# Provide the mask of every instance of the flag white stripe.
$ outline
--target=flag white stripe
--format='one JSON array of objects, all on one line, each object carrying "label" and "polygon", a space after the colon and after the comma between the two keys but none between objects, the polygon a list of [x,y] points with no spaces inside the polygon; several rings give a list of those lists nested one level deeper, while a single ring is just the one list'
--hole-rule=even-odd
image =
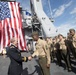
[{"label": "flag white stripe", "polygon": [[[9,25],[7,26],[9,26],[10,38],[11,40],[12,38],[12,34],[13,36],[10,24],[10,19],[7,18],[7,22]],[[9,34],[8,33],[8,35],[9,35]]]},{"label": "flag white stripe", "polygon": [[[20,25],[19,30],[19,34],[21,41],[22,46],[24,46],[24,43],[22,31],[20,27],[21,27]],[[18,15],[17,19],[18,18],[21,16],[19,14],[18,3],[16,5],[17,10],[16,8]]]},{"label": "flag white stripe", "polygon": [[7,39],[6,41],[5,39],[5,45],[6,48],[8,43],[8,37],[7,26],[7,22],[5,22],[5,28],[4,26],[5,30],[5,33],[4,31],[5,35],[5,38],[6,40]]},{"label": "flag white stripe", "polygon": [[[19,28],[20,33],[19,34],[21,38],[20,37],[21,41],[23,47],[24,46],[24,42],[25,43],[23,39],[23,36],[20,35],[23,35],[22,32],[21,28]],[[18,13],[18,17],[20,17],[18,9],[18,4],[16,4],[17,12]]]},{"label": "flag white stripe", "polygon": [[[16,10],[16,6],[13,2],[13,7],[15,11],[14,10],[14,14],[16,19],[16,24],[17,28],[16,26],[18,33],[17,35],[19,36],[20,31],[19,30],[19,24],[17,16],[18,11],[17,13]],[[20,44],[19,42],[18,45],[21,50]],[[20,42],[19,38],[20,39],[18,36],[18,41]],[[18,6],[17,5],[17,7],[18,7]]]},{"label": "flag white stripe", "polygon": [[[16,33],[14,27],[14,21],[13,14],[13,10],[11,10],[15,8],[12,8],[10,3],[8,1],[10,11],[12,22],[12,27],[14,30],[14,34],[16,38]],[[13,3],[12,1],[11,3]]]},{"label": "flag white stripe", "polygon": [[[21,27],[22,29],[21,18],[19,10],[19,6],[17,2],[8,2],[8,4],[10,11],[11,18],[7,18],[1,21],[2,27],[2,29],[5,29],[1,31],[3,32],[1,32],[2,36],[1,37],[1,41],[0,46],[1,44],[1,50],[0,51],[2,51],[3,47],[5,47],[9,44],[9,40],[13,37],[14,34],[14,37],[18,37],[18,43],[19,41],[18,48],[21,50],[25,50],[26,47],[24,49],[25,44],[26,45],[23,37],[22,31]],[[4,34],[3,35],[3,33],[4,33]]]},{"label": "flag white stripe", "polygon": [[2,27],[1,38],[1,48],[0,53],[2,53],[3,45],[3,25],[4,21],[3,23],[4,20],[1,21]]},{"label": "flag white stripe", "polygon": [[[15,7],[16,5],[16,10],[17,14],[16,12],[17,17],[16,15],[17,20],[19,19],[20,15],[19,14],[18,3],[16,3]],[[20,42],[21,37],[20,39],[21,34],[20,36],[20,29],[19,31],[20,27],[18,27],[18,41]],[[18,45],[21,50],[20,44],[19,42]],[[18,21],[17,21],[17,23],[20,23]],[[17,25],[18,25],[18,24],[17,24]]]}]

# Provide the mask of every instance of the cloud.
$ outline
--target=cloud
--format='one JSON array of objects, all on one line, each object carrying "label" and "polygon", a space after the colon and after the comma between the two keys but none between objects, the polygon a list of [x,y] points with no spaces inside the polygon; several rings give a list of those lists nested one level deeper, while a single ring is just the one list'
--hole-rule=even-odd
[{"label": "cloud", "polygon": [[76,14],[76,8],[75,8],[69,13],[72,14]]},{"label": "cloud", "polygon": [[71,1],[67,4],[65,4],[65,7],[69,7],[72,3],[72,1]]},{"label": "cloud", "polygon": [[17,0],[15,1],[20,2],[21,7],[22,5],[23,10],[27,10],[30,11],[30,0],[26,1],[28,0]]},{"label": "cloud", "polygon": [[56,12],[57,9],[53,9],[53,12]]},{"label": "cloud", "polygon": [[64,6],[60,6],[58,9],[58,11],[57,9],[54,15],[55,18],[63,14],[64,10],[65,10]]},{"label": "cloud", "polygon": [[67,36],[67,34],[69,31],[69,29],[74,28],[72,29],[76,29],[76,25],[66,24],[64,25],[59,25],[61,26],[57,27],[58,31],[57,34],[61,34],[65,36]]},{"label": "cloud", "polygon": [[72,3],[72,2],[71,0],[68,4],[64,4],[59,7],[58,9],[54,9],[53,11],[55,11],[54,16],[54,18],[61,16],[64,12],[66,8],[70,6]]},{"label": "cloud", "polygon": [[44,6],[48,5],[47,4],[47,0],[42,0],[43,7]]}]

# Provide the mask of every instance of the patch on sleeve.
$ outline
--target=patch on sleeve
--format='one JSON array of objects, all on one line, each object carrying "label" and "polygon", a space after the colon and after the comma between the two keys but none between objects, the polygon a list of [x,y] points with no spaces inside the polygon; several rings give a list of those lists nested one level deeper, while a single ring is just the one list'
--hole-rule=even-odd
[{"label": "patch on sleeve", "polygon": [[14,46],[10,46],[10,48],[16,48]]},{"label": "patch on sleeve", "polygon": [[46,44],[46,50],[48,50],[48,46]]}]

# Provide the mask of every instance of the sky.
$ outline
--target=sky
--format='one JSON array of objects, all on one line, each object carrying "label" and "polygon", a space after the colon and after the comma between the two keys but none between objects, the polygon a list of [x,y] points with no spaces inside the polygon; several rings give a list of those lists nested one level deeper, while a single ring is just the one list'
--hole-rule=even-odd
[{"label": "sky", "polygon": [[[50,13],[49,3],[48,5],[48,0],[42,0],[42,3],[44,11],[48,17],[51,17],[52,16],[54,20],[54,26],[58,29],[58,33],[60,33],[65,36],[66,36],[68,31],[69,31],[70,28],[74,28],[76,31],[76,0],[49,0],[51,7],[51,11]],[[25,9],[29,11],[30,11],[30,0],[16,0],[17,2],[21,2],[20,3],[24,10]],[[52,14],[51,16],[49,15]]]}]

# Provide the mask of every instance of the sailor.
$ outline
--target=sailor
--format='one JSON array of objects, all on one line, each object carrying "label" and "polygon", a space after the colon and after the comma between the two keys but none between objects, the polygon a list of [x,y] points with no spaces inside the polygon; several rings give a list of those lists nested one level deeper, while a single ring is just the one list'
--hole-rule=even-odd
[{"label": "sailor", "polygon": [[58,58],[56,57],[57,51],[57,50],[55,46],[56,45],[56,41],[54,37],[52,40],[51,49],[51,55],[52,53],[51,58],[51,62],[55,61],[54,60],[54,58]]},{"label": "sailor", "polygon": [[51,63],[53,60],[53,55],[51,46],[52,44],[52,38],[51,37],[47,37],[46,40],[47,46],[48,46],[51,58]]},{"label": "sailor", "polygon": [[72,52],[75,58],[76,58],[76,34],[74,29],[70,29],[69,31],[71,36],[72,36],[72,43],[73,47],[72,48]]},{"label": "sailor", "polygon": [[66,65],[65,69],[68,69],[66,70],[71,71],[71,66],[69,58],[70,58],[67,51],[67,47],[65,43],[65,41],[63,37],[64,36],[60,34],[58,35],[60,47],[61,55],[65,63],[65,67]]},{"label": "sailor", "polygon": [[33,38],[36,42],[36,49],[34,53],[30,56],[29,57],[30,60],[36,56],[40,57],[39,58],[39,64],[41,68],[42,72],[42,75],[50,75],[50,54],[47,46],[46,41],[39,38],[38,32],[33,32],[32,36]]},{"label": "sailor", "polygon": [[61,61],[61,57],[60,46],[58,42],[59,42],[58,36],[55,36],[54,39],[55,45],[54,43],[55,50],[55,54],[57,59],[57,63],[55,64],[58,64],[60,67],[62,65]]},{"label": "sailor", "polygon": [[50,41],[50,37],[47,37],[46,40],[48,46],[50,51],[51,51],[51,50],[52,38]]},{"label": "sailor", "polygon": [[8,57],[9,57],[11,62],[10,63],[8,71],[8,75],[21,75],[21,74],[23,70],[22,66],[22,62],[27,62],[28,58],[26,57],[22,57],[20,52],[17,47],[18,41],[16,40],[18,39],[14,37],[14,38],[11,39],[11,46],[10,46],[8,51],[7,52]]}]

